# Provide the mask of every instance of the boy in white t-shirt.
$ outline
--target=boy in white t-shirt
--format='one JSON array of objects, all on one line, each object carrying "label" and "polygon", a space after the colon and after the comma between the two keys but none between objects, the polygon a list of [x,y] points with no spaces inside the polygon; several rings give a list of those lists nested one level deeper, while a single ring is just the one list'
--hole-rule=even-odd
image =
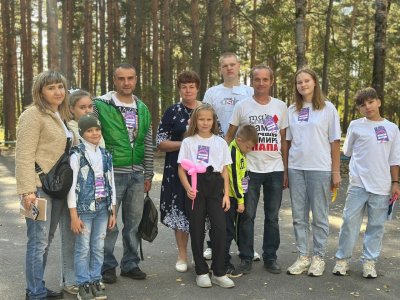
[{"label": "boy in white t-shirt", "polygon": [[355,100],[360,112],[364,117],[350,122],[343,150],[346,156],[351,156],[350,165],[350,182],[345,206],[343,214],[343,223],[340,230],[339,239],[339,245],[336,255],[337,261],[332,273],[336,275],[345,275],[349,269],[349,262],[355,244],[357,240],[364,212],[367,208],[368,220],[364,236],[362,260],[363,264],[363,278],[377,278],[375,264],[379,256],[384,232],[384,223],[387,218],[389,201],[390,196],[397,198],[400,193],[398,181],[400,160],[400,133],[396,125],[381,117],[379,110],[381,103],[374,88],[366,88],[358,91]]}]

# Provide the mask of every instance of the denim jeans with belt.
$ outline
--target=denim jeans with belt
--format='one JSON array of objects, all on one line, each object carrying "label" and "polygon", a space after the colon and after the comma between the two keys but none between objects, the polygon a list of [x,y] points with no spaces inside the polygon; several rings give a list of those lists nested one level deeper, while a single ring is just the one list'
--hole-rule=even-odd
[{"label": "denim jeans with belt", "polygon": [[368,220],[363,243],[363,253],[362,258],[366,260],[371,260],[376,261],[380,254],[384,232],[384,226],[387,216],[388,209],[389,195],[380,195],[371,193],[360,187],[349,185],[345,206],[343,213],[343,223],[340,230],[339,237],[339,246],[336,255],[336,259],[351,259],[353,248],[358,238],[361,225],[363,218],[364,212],[367,211]]},{"label": "denim jeans with belt", "polygon": [[262,173],[249,172],[250,179],[247,193],[245,196],[245,211],[240,215],[239,238],[240,259],[251,262],[254,255],[254,224],[261,187],[263,187],[264,203],[264,216],[263,253],[263,258],[264,262],[278,259],[276,253],[280,244],[279,217],[278,217],[282,199],[283,183],[283,171],[276,171],[278,172]]},{"label": "denim jeans with belt", "polygon": [[[114,176],[116,192],[116,207],[117,213],[121,206],[123,227],[122,231],[123,247],[123,256],[121,262],[121,270],[124,272],[128,272],[139,265],[140,259],[137,251],[139,245],[138,228],[142,217],[144,201],[144,173],[139,171],[134,171],[130,173],[115,173]],[[118,236],[119,230],[117,225],[111,230],[107,230],[104,248],[104,260],[102,272],[118,267],[118,263],[114,255],[114,249]]]},{"label": "denim jeans with belt", "polygon": [[108,220],[108,211],[105,206],[103,209],[93,212],[82,213],[78,215],[80,219],[84,224],[84,228],[82,233],[76,236],[74,264],[75,264],[76,281],[77,285],[81,285],[85,283],[92,283],[101,279],[101,270],[104,258],[104,241],[106,233]]},{"label": "denim jeans with belt", "polygon": [[44,278],[44,274],[50,245],[58,225],[63,209],[65,209],[65,200],[55,199],[43,192],[41,188],[37,188],[37,193],[38,197],[47,199],[47,209],[46,213],[47,219],[46,221],[36,221],[26,217],[27,231],[27,239],[28,237],[26,256],[26,279],[27,285],[26,292],[29,299],[45,299],[47,294]]},{"label": "denim jeans with belt", "polygon": [[312,219],[313,249],[312,254],[318,256],[323,257],[325,254],[329,231],[329,206],[331,182],[331,171],[315,171],[291,169],[289,167],[288,171],[293,223],[294,231],[296,239],[296,246],[299,255],[306,256],[310,255],[309,246],[309,233],[310,229],[309,218],[309,212],[312,211]]}]

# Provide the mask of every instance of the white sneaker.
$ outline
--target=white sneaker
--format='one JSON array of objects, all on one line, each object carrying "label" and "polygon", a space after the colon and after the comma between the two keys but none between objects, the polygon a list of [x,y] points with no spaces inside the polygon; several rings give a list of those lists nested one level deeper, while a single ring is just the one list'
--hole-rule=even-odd
[{"label": "white sneaker", "polygon": [[106,288],[104,283],[100,280],[100,282],[99,280],[101,290],[105,290],[105,288]]},{"label": "white sneaker", "polygon": [[255,251],[254,252],[253,261],[260,261],[261,259],[259,254]]},{"label": "white sneaker", "polygon": [[187,263],[186,261],[179,259],[176,263],[175,268],[177,272],[186,272],[188,268]]},{"label": "white sneaker", "polygon": [[197,287],[198,286],[204,288],[212,287],[212,284],[208,272],[207,274],[199,275],[197,275],[196,280]]},{"label": "white sneaker", "polygon": [[313,256],[311,262],[311,264],[308,270],[308,275],[316,277],[321,276],[323,275],[325,268],[325,262],[323,258],[319,256]]},{"label": "white sneaker", "polygon": [[212,258],[212,249],[210,248],[206,248],[206,249],[203,254],[204,259],[209,260],[213,259]]},{"label": "white sneaker", "polygon": [[231,288],[235,286],[234,282],[229,278],[226,275],[218,277],[219,276],[212,275],[211,281],[215,284],[221,286],[219,287],[227,288]]},{"label": "white sneaker", "polygon": [[[260,261],[261,259],[260,255],[255,251],[254,252],[253,261]],[[239,255],[240,257],[240,252],[238,249],[236,253],[238,257]]]},{"label": "white sneaker", "polygon": [[349,269],[349,264],[347,260],[343,259],[341,260],[337,260],[332,272],[334,274],[339,276],[343,276],[347,275],[347,273]]},{"label": "white sneaker", "polygon": [[307,272],[310,266],[311,262],[310,258],[307,256],[299,256],[295,262],[287,269],[287,274],[294,275],[298,275]]},{"label": "white sneaker", "polygon": [[375,278],[377,277],[377,273],[375,267],[375,262],[371,260],[366,260],[363,264],[363,277],[366,278]]}]

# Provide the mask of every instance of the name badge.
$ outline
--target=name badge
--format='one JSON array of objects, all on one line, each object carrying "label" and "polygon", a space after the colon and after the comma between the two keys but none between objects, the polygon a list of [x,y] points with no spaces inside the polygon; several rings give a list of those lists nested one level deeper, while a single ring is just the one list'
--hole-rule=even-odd
[{"label": "name badge", "polygon": [[268,115],[264,120],[264,124],[267,128],[268,131],[278,131],[278,127],[273,118],[273,117]]},{"label": "name badge", "polygon": [[105,182],[104,177],[96,177],[95,180],[95,198],[102,198],[106,197],[105,186]]},{"label": "name badge", "polygon": [[305,107],[307,108],[303,108],[299,111],[298,120],[300,122],[308,122],[309,118],[309,107]]},{"label": "name badge", "polygon": [[389,138],[386,130],[384,126],[379,126],[374,128],[376,136],[378,143],[385,143],[389,141]]},{"label": "name badge", "polygon": [[208,163],[209,161],[209,154],[210,150],[209,146],[198,145],[197,156],[197,161],[200,162]]},{"label": "name badge", "polygon": [[136,128],[136,113],[133,111],[129,111],[125,113],[125,120],[127,128],[131,129]]},{"label": "name badge", "polygon": [[248,189],[248,185],[250,177],[249,176],[245,176],[242,180],[242,186],[244,193],[247,193]]}]

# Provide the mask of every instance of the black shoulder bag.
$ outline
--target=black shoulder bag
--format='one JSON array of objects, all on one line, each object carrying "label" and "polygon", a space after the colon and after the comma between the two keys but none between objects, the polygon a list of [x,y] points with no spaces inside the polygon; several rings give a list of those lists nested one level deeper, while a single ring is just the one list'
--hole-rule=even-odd
[{"label": "black shoulder bag", "polygon": [[57,199],[65,199],[72,185],[73,177],[73,172],[69,160],[70,156],[69,152],[71,141],[70,139],[67,139],[66,147],[64,152],[56,163],[49,172],[45,174],[39,165],[35,161],[35,170],[39,177],[42,184],[42,188],[45,193]]}]

